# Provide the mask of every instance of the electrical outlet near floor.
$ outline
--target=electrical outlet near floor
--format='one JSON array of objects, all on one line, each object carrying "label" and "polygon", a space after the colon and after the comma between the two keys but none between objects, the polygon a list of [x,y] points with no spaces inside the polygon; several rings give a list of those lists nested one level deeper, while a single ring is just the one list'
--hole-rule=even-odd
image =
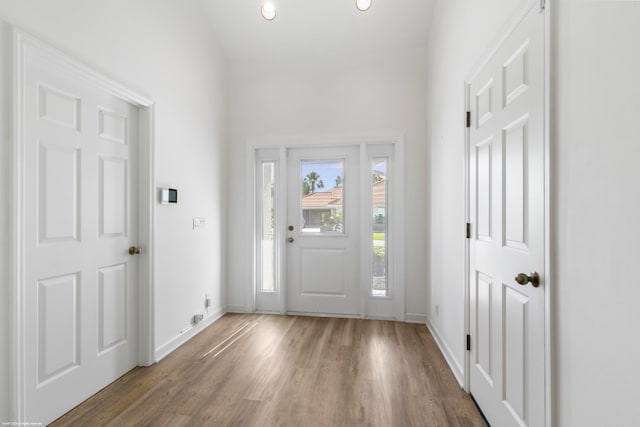
[{"label": "electrical outlet near floor", "polygon": [[192,324],[195,325],[197,324],[204,319],[204,315],[202,314],[195,314],[192,319]]}]

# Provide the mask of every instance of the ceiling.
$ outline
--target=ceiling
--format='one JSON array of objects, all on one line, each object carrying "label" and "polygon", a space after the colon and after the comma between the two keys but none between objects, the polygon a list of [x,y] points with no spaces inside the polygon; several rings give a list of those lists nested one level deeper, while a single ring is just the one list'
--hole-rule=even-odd
[{"label": "ceiling", "polygon": [[268,22],[260,16],[261,0],[202,0],[220,44],[228,57],[242,59],[267,58],[284,58],[298,56],[338,56],[349,55],[355,52],[423,45],[427,43],[428,28],[431,9],[435,0],[374,0],[370,9],[365,12],[357,11],[354,0],[272,0],[277,10],[277,18]]}]

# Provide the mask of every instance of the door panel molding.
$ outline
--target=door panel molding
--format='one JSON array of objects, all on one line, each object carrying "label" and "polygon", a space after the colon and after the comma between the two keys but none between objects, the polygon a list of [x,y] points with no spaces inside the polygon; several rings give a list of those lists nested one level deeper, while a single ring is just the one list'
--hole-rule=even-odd
[{"label": "door panel molding", "polygon": [[14,114],[12,126],[12,197],[13,207],[11,219],[12,233],[11,241],[12,257],[10,261],[11,268],[10,328],[12,348],[10,359],[12,376],[10,385],[12,400],[10,404],[12,412],[10,419],[25,423],[26,393],[25,333],[26,329],[25,270],[25,144],[25,103],[26,61],[27,57],[45,60],[64,72],[68,76],[128,103],[138,108],[138,242],[146,250],[139,260],[138,284],[138,364],[145,366],[155,363],[154,350],[153,272],[154,256],[153,245],[155,176],[154,171],[154,103],[146,97],[118,83],[18,28],[12,26],[13,64],[13,108]]},{"label": "door panel molding", "polygon": [[[392,190],[393,198],[389,203],[393,208],[393,215],[397,218],[392,226],[394,255],[390,261],[393,271],[392,283],[394,283],[393,314],[391,318],[400,321],[405,321],[404,254],[404,134],[400,132],[373,132],[371,133],[359,133],[264,136],[248,138],[246,147],[247,193],[254,197],[247,197],[247,212],[251,213],[247,219],[247,242],[251,252],[252,265],[256,266],[256,223],[255,219],[256,205],[256,167],[257,151],[271,149],[279,150],[278,169],[278,179],[277,189],[282,195],[286,194],[287,170],[287,149],[316,147],[321,148],[353,146],[360,146],[361,160],[367,156],[367,147],[389,145],[393,147],[393,157],[395,176]],[[286,223],[286,216],[276,217],[276,234],[276,252],[279,258],[278,266],[280,283],[286,283],[286,272],[284,239]],[[255,273],[255,268],[252,268],[251,279],[245,289],[245,299],[244,312],[256,312],[256,284],[258,279]],[[367,269],[370,264],[361,256],[361,288],[363,297],[367,291],[363,272],[370,274]],[[280,296],[280,313],[286,313],[287,302],[286,291],[281,291]],[[370,299],[364,297],[360,309],[360,317],[367,317],[367,311]],[[276,207],[281,212],[286,212],[286,196],[277,198]],[[360,195],[360,206],[368,205],[362,200],[370,195]]]}]

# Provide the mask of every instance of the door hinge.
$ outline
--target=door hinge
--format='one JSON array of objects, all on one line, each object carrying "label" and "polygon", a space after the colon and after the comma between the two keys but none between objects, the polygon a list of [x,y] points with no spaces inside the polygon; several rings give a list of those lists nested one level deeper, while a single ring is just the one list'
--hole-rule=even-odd
[{"label": "door hinge", "polygon": [[466,350],[469,351],[471,350],[471,338],[469,334],[467,334],[466,337]]},{"label": "door hinge", "polygon": [[541,13],[545,10],[546,4],[546,0],[540,0],[539,3],[540,6],[539,11]]},{"label": "door hinge", "polygon": [[471,225],[470,223],[466,223],[466,238],[469,239],[471,238]]},{"label": "door hinge", "polygon": [[469,128],[470,128],[471,124],[471,113],[472,112],[468,111],[466,113],[466,127]]}]

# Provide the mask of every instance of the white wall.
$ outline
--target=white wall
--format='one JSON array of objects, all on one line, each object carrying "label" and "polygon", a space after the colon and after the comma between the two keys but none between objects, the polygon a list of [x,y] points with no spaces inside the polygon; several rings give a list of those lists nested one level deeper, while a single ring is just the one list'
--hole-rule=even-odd
[{"label": "white wall", "polygon": [[[555,426],[635,426],[640,418],[637,387],[640,382],[638,333],[640,288],[636,267],[639,259],[640,175],[640,140],[638,130],[640,111],[640,61],[637,45],[640,38],[640,1],[547,1],[553,13],[552,122],[553,237],[552,244],[555,351],[555,381],[554,385]],[[429,67],[428,130],[430,168],[431,219],[429,229],[431,234],[429,304],[429,319],[437,329],[459,365],[463,364],[463,242],[458,238],[463,220],[463,191],[462,168],[464,131],[461,125],[464,77],[491,41],[496,31],[513,12],[513,2],[505,0],[478,3],[461,0],[441,0],[437,3],[428,52]],[[440,304],[440,316],[435,315],[435,304]]]},{"label": "white wall", "polygon": [[429,205],[428,305],[428,320],[431,329],[444,343],[446,353],[458,379],[462,379],[464,363],[464,199],[464,81],[489,45],[498,35],[501,28],[524,1],[490,0],[479,2],[472,2],[464,0],[439,0],[434,9],[428,49],[428,110],[427,114],[428,144],[428,187],[426,193],[430,198]]},{"label": "white wall", "polygon": [[[155,285],[156,347],[162,350],[190,323],[191,315],[204,309],[204,293],[212,294],[214,310],[223,308],[221,246],[226,147],[226,76],[225,61],[206,22],[199,1],[176,2],[171,0],[115,0],[100,2],[77,0],[14,0],[0,2],[0,19],[18,26],[154,100],[156,104],[156,173],[158,186],[171,185],[179,190],[179,204],[174,206],[156,206],[156,256]],[[0,254],[2,277],[0,336],[2,346],[0,372],[1,421],[9,421],[6,414],[7,386],[6,372],[9,343],[5,335],[8,322],[6,306],[8,282],[5,262],[8,240],[5,235],[8,209],[5,199],[9,186],[5,119],[9,94],[3,91],[1,129],[3,137],[1,156],[0,240],[2,247]],[[205,217],[207,226],[201,232],[191,230],[192,217]],[[3,54],[1,64],[10,67],[10,56]]]},{"label": "white wall", "polygon": [[640,49],[640,2],[586,1],[555,1],[556,50],[554,56],[554,97],[555,213],[556,234],[555,240],[556,335],[558,426],[639,425],[640,407],[637,401],[640,381],[640,345],[638,327],[640,323],[640,280],[637,275],[640,256],[640,166]]},{"label": "white wall", "polygon": [[424,262],[426,255],[426,223],[427,207],[424,195],[427,177],[426,166],[426,127],[424,123],[426,99],[426,65],[423,47],[390,52],[386,51],[357,56],[326,59],[304,58],[274,62],[234,62],[231,67],[230,112],[230,143],[228,249],[228,287],[227,301],[230,309],[244,310],[246,289],[250,281],[250,268],[251,252],[249,230],[251,212],[246,211],[246,142],[248,137],[305,134],[309,135],[388,131],[406,131],[406,148],[405,176],[407,200],[405,210],[407,235],[406,240],[405,276],[406,280],[406,312],[423,319],[426,312],[425,280],[427,272]]}]

